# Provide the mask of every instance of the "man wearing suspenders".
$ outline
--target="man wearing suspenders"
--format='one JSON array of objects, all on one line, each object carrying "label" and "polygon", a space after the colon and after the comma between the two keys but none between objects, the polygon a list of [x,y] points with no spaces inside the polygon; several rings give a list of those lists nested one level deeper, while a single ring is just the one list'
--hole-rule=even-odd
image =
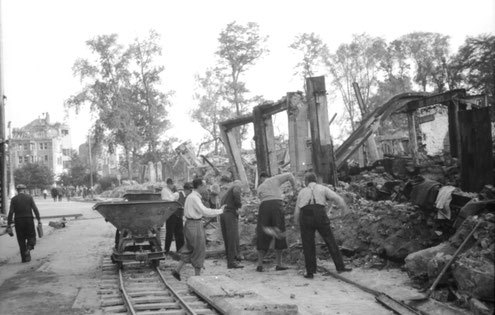
[{"label": "man wearing suspenders", "polygon": [[351,268],[346,268],[341,254],[330,227],[330,221],[327,215],[326,210],[327,202],[332,202],[337,204],[342,211],[347,211],[348,209],[346,204],[342,197],[327,187],[316,183],[316,175],[308,172],[305,176],[306,187],[299,192],[297,199],[294,216],[294,220],[296,225],[300,223],[300,229],[304,255],[305,259],[306,273],[305,278],[311,279],[316,271],[315,231],[318,231],[328,248],[338,272],[351,271]]}]

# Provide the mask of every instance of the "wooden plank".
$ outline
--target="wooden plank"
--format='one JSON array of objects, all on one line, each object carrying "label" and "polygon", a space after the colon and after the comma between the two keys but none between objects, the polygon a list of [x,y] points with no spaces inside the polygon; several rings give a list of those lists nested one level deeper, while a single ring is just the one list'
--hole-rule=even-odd
[{"label": "wooden plank", "polygon": [[458,107],[452,100],[448,107],[448,132],[449,136],[450,154],[453,157],[459,157],[459,152],[460,148],[458,144],[458,127],[459,123],[458,122],[458,113],[457,115]]},{"label": "wooden plank", "polygon": [[404,304],[397,301],[393,299],[389,296],[383,293],[380,293],[379,295],[375,297],[376,300],[387,307],[388,308],[401,315],[417,315],[421,314],[421,313]]},{"label": "wooden plank", "polygon": [[75,213],[71,214],[55,215],[43,216],[39,217],[42,219],[65,218],[66,217],[74,217],[76,219],[83,216],[81,213]]},{"label": "wooden plank", "polygon": [[408,116],[408,120],[409,140],[409,144],[411,155],[412,155],[413,163],[416,167],[418,164],[418,152],[417,135],[416,130],[415,113],[413,112],[409,112],[407,116]]},{"label": "wooden plank", "polygon": [[436,94],[431,96],[425,97],[421,99],[412,101],[407,104],[407,111],[410,112],[414,111],[420,108],[437,104],[442,104],[449,103],[455,97],[465,97],[466,93],[465,89],[454,89],[456,90],[451,90],[440,94]]}]

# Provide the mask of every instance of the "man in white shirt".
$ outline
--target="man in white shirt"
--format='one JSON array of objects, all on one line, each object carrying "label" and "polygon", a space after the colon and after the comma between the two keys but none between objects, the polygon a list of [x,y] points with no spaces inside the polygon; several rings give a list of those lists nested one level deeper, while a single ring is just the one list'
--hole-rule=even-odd
[{"label": "man in white shirt", "polygon": [[341,210],[345,212],[349,209],[342,197],[325,186],[316,183],[316,174],[311,172],[305,175],[305,179],[306,187],[300,191],[297,198],[294,216],[294,222],[296,225],[300,223],[300,229],[304,255],[305,259],[306,273],[305,277],[311,279],[316,271],[315,231],[318,231],[328,248],[338,272],[351,271],[351,268],[346,268],[341,254],[330,227],[330,221],[327,215],[326,210],[327,202],[332,202],[338,205]]},{"label": "man in white shirt", "polygon": [[205,207],[201,199],[201,193],[208,188],[202,179],[193,179],[193,192],[187,196],[184,207],[184,216],[186,220],[184,227],[185,243],[180,252],[181,260],[177,266],[172,272],[172,274],[177,280],[181,281],[180,272],[185,263],[191,263],[195,270],[195,275],[200,275],[201,271],[203,267],[206,254],[206,239],[202,219],[204,217],[213,217],[222,214],[224,206],[220,209],[213,209]]},{"label": "man in white shirt", "polygon": [[162,188],[161,194],[161,198],[162,200],[171,201],[177,201],[179,198],[179,194],[176,189],[173,180],[170,178],[168,178],[166,182],[167,186]]}]

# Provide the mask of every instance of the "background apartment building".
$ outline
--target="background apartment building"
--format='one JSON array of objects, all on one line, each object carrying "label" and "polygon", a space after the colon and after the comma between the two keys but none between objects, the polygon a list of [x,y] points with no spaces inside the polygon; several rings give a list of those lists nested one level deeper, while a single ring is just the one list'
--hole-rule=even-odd
[{"label": "background apartment building", "polygon": [[50,118],[48,113],[43,113],[42,116],[34,120],[25,126],[20,128],[14,128],[12,131],[12,137],[10,141],[11,150],[11,157],[14,169],[22,167],[26,163],[38,163],[46,165],[57,175],[67,170],[70,166],[72,146],[71,141],[70,127],[66,124],[58,123],[50,123]]}]

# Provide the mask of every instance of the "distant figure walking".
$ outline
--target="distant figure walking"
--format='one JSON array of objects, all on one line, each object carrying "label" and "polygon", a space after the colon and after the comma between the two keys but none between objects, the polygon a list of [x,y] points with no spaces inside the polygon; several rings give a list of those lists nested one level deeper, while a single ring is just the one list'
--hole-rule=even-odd
[{"label": "distant figure walking", "polygon": [[24,192],[26,188],[24,184],[20,184],[16,187],[18,194],[12,198],[8,215],[8,229],[11,229],[12,222],[14,221],[16,235],[19,246],[21,256],[21,260],[23,263],[31,261],[30,251],[33,250],[36,243],[36,233],[33,218],[33,211],[39,224],[41,224],[39,211],[32,197]]},{"label": "distant figure walking", "polygon": [[51,190],[51,195],[55,203],[57,201],[58,197],[58,191],[56,187],[52,187]]},{"label": "distant figure walking", "polygon": [[43,192],[43,196],[46,201],[47,195],[48,193],[46,189],[44,189]]}]

